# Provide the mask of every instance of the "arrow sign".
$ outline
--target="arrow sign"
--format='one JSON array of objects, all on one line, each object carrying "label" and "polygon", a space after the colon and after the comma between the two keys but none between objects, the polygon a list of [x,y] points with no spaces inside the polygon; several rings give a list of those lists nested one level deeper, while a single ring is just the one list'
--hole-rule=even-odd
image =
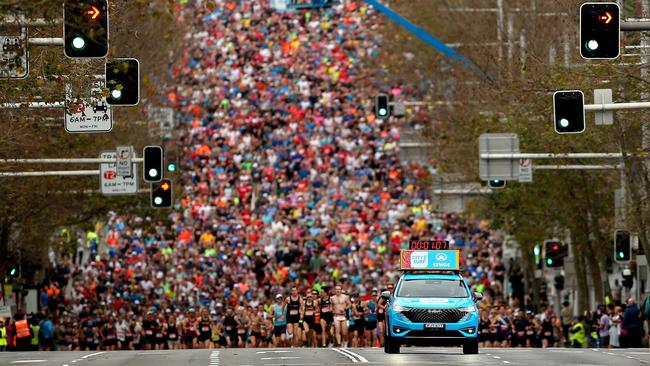
[{"label": "arrow sign", "polygon": [[100,12],[98,8],[94,6],[91,6],[93,7],[89,10],[88,10],[87,14],[91,16],[91,19],[95,20],[98,16],[99,16]]},{"label": "arrow sign", "polygon": [[605,12],[605,14],[600,16],[599,15],[599,20],[604,21],[605,24],[609,24],[613,18],[610,12]]}]

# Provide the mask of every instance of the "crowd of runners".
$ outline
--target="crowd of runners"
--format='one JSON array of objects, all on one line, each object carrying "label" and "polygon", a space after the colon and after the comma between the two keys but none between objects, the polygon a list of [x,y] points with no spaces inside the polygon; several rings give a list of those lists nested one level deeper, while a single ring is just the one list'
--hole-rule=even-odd
[{"label": "crowd of runners", "polygon": [[[91,228],[75,256],[57,258],[44,284],[39,298],[40,308],[54,323],[53,335],[46,345],[60,350],[167,349],[215,347],[377,346],[383,343],[385,306],[379,294],[391,290],[399,275],[397,253],[411,238],[447,240],[462,252],[464,272],[473,290],[485,293],[485,311],[499,311],[511,332],[515,331],[515,316],[502,310],[530,307],[517,263],[504,263],[502,238],[484,220],[435,211],[420,180],[435,172],[413,161],[404,166],[399,155],[400,127],[421,128],[428,116],[412,109],[405,119],[376,120],[372,107],[373,96],[388,91],[396,99],[419,98],[409,85],[387,84],[377,62],[380,47],[379,16],[363,1],[345,0],[331,8],[283,13],[271,8],[267,1],[248,0],[207,2],[196,0],[178,6],[179,29],[187,29],[188,46],[169,72],[174,81],[167,94],[168,103],[176,109],[182,194],[166,221],[112,212],[98,229]],[[16,319],[6,319],[6,326],[10,341]]]}]

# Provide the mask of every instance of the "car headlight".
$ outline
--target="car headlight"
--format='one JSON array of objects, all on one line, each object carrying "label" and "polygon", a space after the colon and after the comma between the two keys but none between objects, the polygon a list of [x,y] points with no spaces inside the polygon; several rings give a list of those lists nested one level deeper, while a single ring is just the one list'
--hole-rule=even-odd
[{"label": "car headlight", "polygon": [[468,312],[477,312],[477,310],[475,306],[471,305],[470,306],[462,307],[463,308],[458,308],[459,311]]},{"label": "car headlight", "polygon": [[404,312],[410,310],[408,309],[410,308],[399,305],[393,305],[392,308],[393,311],[398,312]]}]

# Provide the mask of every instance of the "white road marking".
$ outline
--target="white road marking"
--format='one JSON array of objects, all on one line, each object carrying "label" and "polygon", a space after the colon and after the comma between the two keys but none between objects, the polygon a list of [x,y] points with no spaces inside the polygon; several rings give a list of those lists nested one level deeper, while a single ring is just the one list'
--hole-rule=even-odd
[{"label": "white road marking", "polygon": [[358,363],[358,360],[354,357],[351,355],[347,353],[343,352],[340,350],[336,348],[329,348],[332,350],[338,353],[343,355],[349,359],[352,360],[353,363]]},{"label": "white road marking", "polygon": [[212,351],[210,355],[210,361],[209,365],[212,366],[219,366],[219,351]]},{"label": "white road marking", "polygon": [[291,353],[294,351],[286,350],[273,350],[271,351],[257,351],[256,354],[276,353]]},{"label": "white road marking", "polygon": [[611,355],[617,355],[614,353],[610,352],[606,352],[606,354]]},{"label": "white road marking", "polygon": [[650,352],[625,352],[625,354],[632,355],[650,355]]},{"label": "white road marking", "polygon": [[168,354],[171,352],[169,351],[152,351],[148,352],[140,352],[136,354],[138,355],[157,355]]},{"label": "white road marking", "polygon": [[87,358],[102,354],[107,353],[104,351],[100,352],[98,352],[90,354],[85,355],[80,358],[84,359],[88,359]]},{"label": "white road marking", "polygon": [[505,361],[504,359],[503,363],[507,364],[511,364],[510,363],[509,361]]},{"label": "white road marking", "polygon": [[36,363],[47,362],[47,360],[33,359],[35,360],[19,360],[11,362],[12,364],[29,363]]},{"label": "white road marking", "polygon": [[351,350],[346,348],[342,348],[341,351],[345,352],[355,357],[362,363],[368,363],[369,361],[364,357],[356,353],[351,351]]},{"label": "white road marking", "polygon": [[279,360],[294,359],[298,359],[301,357],[289,356],[283,356],[281,357],[271,357],[259,358],[262,360]]},{"label": "white road marking", "polygon": [[493,356],[494,359],[499,359],[502,357],[497,356]]}]

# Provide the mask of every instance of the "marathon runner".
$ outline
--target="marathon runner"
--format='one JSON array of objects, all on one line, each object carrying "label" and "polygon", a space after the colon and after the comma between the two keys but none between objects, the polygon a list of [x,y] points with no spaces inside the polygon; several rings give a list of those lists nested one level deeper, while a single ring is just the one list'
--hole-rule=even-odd
[{"label": "marathon runner", "polygon": [[208,310],[206,307],[201,310],[201,316],[198,324],[199,334],[197,343],[200,348],[212,348],[212,344],[211,339],[212,337],[211,322]]},{"label": "marathon runner", "polygon": [[377,340],[377,325],[378,317],[377,313],[378,309],[378,306],[375,299],[377,298],[378,294],[378,288],[373,288],[371,295],[368,301],[364,302],[365,312],[365,341],[366,339],[365,347],[372,347],[376,346]]},{"label": "marathon runner", "polygon": [[287,314],[287,304],[283,300],[283,296],[280,294],[276,294],[276,302],[272,308],[273,322],[274,328],[273,343],[274,347],[286,347]]},{"label": "marathon runner", "polygon": [[[387,301],[379,295],[376,297],[377,305],[377,319],[379,327],[379,338],[380,346],[383,347],[384,343],[385,321],[385,317],[386,311]],[[389,285],[389,291],[391,291],[392,285]]]},{"label": "marathon runner", "polygon": [[264,320],[264,316],[263,305],[258,305],[257,309],[250,317],[250,341],[251,347],[255,348],[259,347],[262,341],[262,335],[261,331]]},{"label": "marathon runner", "polygon": [[320,309],[318,297],[318,292],[315,290],[307,292],[303,305],[302,311],[301,311],[303,320],[304,334],[303,341],[310,347],[318,347],[318,336],[320,333]]},{"label": "marathon runner", "polygon": [[335,337],[337,346],[347,347],[348,325],[347,313],[351,308],[351,304],[349,296],[342,293],[341,286],[335,286],[335,295],[331,299],[334,312],[334,325]]},{"label": "marathon runner", "polygon": [[117,341],[116,330],[114,326],[114,320],[113,316],[110,316],[107,322],[101,327],[102,342],[105,350],[111,351],[116,350]]},{"label": "marathon runner", "polygon": [[353,322],[350,330],[352,331],[352,341],[351,347],[359,347],[359,343],[363,338],[365,331],[365,307],[358,294],[353,294],[350,300],[352,305],[351,309],[352,311],[352,318]]},{"label": "marathon runner", "polygon": [[320,302],[321,326],[321,330],[322,344],[324,348],[329,343],[330,348],[332,346],[333,328],[333,324],[334,320],[332,303],[331,298],[329,295],[328,288],[323,288],[321,294]]},{"label": "marathon runner", "polygon": [[246,308],[240,306],[237,313],[236,317],[237,327],[237,347],[246,347],[247,340],[248,336],[248,327],[247,318],[244,312]]},{"label": "marathon runner", "polygon": [[183,349],[191,349],[196,348],[197,344],[197,338],[198,334],[197,327],[198,319],[196,318],[196,314],[194,308],[190,308],[188,312],[187,318],[183,319],[181,327],[182,333],[182,345]]},{"label": "marathon runner", "polygon": [[301,314],[300,312],[303,306],[303,300],[298,291],[297,287],[292,286],[290,295],[287,299],[287,308],[288,312],[287,319],[287,330],[289,343],[297,347],[301,346],[302,339],[302,335],[300,327],[301,320]]},{"label": "marathon runner", "polygon": [[223,321],[225,337],[227,342],[227,347],[233,347],[237,345],[237,324],[234,313],[232,308],[228,308],[226,311],[226,314]]},{"label": "marathon runner", "polygon": [[167,325],[167,338],[168,348],[171,350],[179,349],[179,331],[177,325],[176,317],[173,315],[171,315],[168,320]]}]

